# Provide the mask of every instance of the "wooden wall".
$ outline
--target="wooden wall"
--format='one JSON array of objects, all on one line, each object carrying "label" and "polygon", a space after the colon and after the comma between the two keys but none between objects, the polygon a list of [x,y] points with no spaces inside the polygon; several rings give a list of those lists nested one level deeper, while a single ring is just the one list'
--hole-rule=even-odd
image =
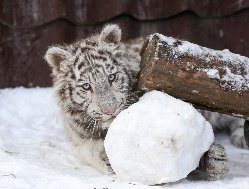
[{"label": "wooden wall", "polygon": [[48,66],[43,59],[43,57],[48,46],[59,43],[69,43],[95,32],[99,31],[102,26],[107,23],[118,23],[123,29],[123,38],[125,39],[143,36],[156,32],[186,40],[205,46],[216,49],[228,49],[233,52],[241,54],[249,57],[249,0],[51,0],[47,1],[41,0],[0,0],[0,88],[22,86],[30,87],[39,86],[43,87],[51,85],[50,71]]}]

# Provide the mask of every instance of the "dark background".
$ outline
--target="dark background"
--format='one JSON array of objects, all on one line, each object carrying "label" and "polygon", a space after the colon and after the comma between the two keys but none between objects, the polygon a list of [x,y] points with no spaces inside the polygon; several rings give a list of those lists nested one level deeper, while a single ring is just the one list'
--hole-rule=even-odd
[{"label": "dark background", "polygon": [[99,31],[102,26],[108,22],[120,24],[123,30],[123,39],[145,36],[155,32],[185,40],[215,49],[228,49],[233,52],[241,54],[249,57],[249,0],[47,0],[0,0],[0,88],[21,86],[30,87],[39,86],[43,87],[47,86],[51,86],[50,70],[43,58],[48,46],[59,43],[69,43],[95,32]]}]

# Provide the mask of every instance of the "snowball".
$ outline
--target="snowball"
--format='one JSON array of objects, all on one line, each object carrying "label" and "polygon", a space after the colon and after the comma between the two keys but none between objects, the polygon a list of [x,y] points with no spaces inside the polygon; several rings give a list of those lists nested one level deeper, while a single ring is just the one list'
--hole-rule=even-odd
[{"label": "snowball", "polygon": [[130,182],[138,182],[150,185],[165,183],[174,182],[186,177],[192,170],[196,169],[202,156],[210,147],[214,140],[214,134],[211,126],[198,111],[189,104],[158,91],[152,91],[145,94],[139,101],[120,113],[114,120],[110,127],[104,142],[105,147],[108,158],[113,169],[119,179]]}]

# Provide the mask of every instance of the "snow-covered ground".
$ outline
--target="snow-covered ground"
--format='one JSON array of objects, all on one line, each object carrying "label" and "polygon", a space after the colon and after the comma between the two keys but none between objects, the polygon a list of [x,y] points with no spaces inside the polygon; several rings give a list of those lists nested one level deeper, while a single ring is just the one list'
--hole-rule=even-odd
[{"label": "snow-covered ground", "polygon": [[222,135],[217,136],[217,141],[223,144],[226,148],[231,165],[229,173],[224,180],[212,182],[197,180],[197,181],[184,179],[176,183],[157,186],[148,186],[129,183],[121,182],[110,176],[103,175],[87,165],[83,165],[74,155],[58,115],[58,108],[55,103],[52,90],[51,88],[42,88],[30,89],[19,88],[15,89],[6,89],[0,90],[0,188],[33,188],[49,189],[55,188],[66,189],[68,188],[73,189],[77,188],[84,189],[115,189],[168,188],[195,188],[222,189],[226,188],[235,189],[249,189],[249,150],[237,149],[230,144],[228,136]]}]

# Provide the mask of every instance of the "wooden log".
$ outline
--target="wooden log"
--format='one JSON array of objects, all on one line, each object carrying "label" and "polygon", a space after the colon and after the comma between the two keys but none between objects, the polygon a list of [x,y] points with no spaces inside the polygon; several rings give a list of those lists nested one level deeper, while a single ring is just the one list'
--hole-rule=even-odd
[{"label": "wooden log", "polygon": [[147,39],[144,44],[141,54],[141,69],[139,77],[138,88],[145,90],[160,90],[175,97],[191,103],[198,108],[232,115],[240,117],[249,117],[249,58],[232,53],[227,50],[219,51],[206,48],[187,42],[164,36],[160,34],[152,34]]}]

